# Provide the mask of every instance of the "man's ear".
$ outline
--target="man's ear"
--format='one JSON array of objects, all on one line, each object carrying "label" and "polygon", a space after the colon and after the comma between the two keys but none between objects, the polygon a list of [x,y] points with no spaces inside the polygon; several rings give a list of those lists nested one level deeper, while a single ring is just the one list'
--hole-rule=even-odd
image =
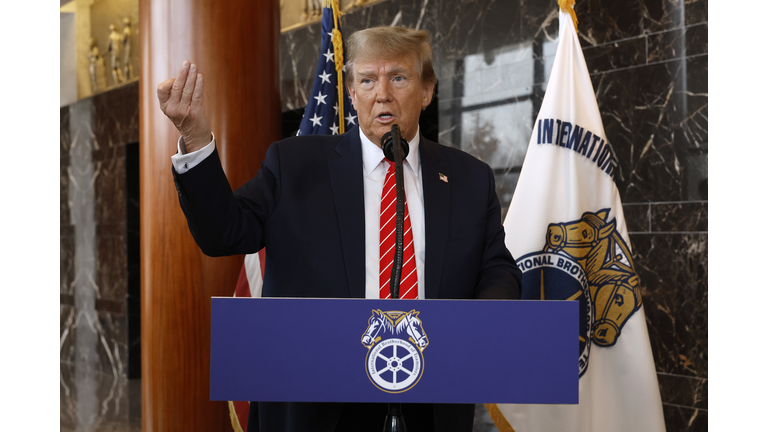
[{"label": "man's ear", "polygon": [[431,102],[434,95],[435,83],[429,81],[424,84],[424,91],[422,103],[422,110],[426,109],[426,108]]}]

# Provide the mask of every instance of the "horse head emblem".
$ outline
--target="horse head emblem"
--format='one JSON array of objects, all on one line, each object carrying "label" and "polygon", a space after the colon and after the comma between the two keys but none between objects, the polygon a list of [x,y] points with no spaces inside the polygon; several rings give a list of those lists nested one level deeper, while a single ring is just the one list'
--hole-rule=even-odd
[{"label": "horse head emblem", "polygon": [[406,333],[410,341],[422,351],[425,349],[429,342],[425,332],[423,328],[422,321],[418,318],[419,312],[414,310],[407,312],[385,312],[378,310],[372,310],[372,314],[368,321],[368,325],[361,339],[361,343],[369,349],[375,344],[382,339]]},{"label": "horse head emblem", "polygon": [[638,278],[635,273],[631,253],[627,245],[616,230],[615,219],[607,221],[609,209],[603,209],[596,213],[585,212],[579,220],[563,223],[550,224],[547,230],[545,252],[565,254],[579,263],[586,273],[591,297],[595,308],[595,319],[592,336],[593,341],[599,346],[610,346],[614,345],[626,320],[641,306]]},{"label": "horse head emblem", "polygon": [[[361,339],[362,344],[368,348],[380,340],[384,334],[392,333],[393,324],[391,318],[386,315],[382,311],[377,309],[378,310],[372,310],[372,315],[368,321],[368,326]],[[382,333],[386,328],[388,330]],[[378,336],[381,332],[382,336]]]},{"label": "horse head emblem", "polygon": [[422,325],[422,321],[418,318],[419,312],[412,310],[402,318],[405,323],[405,327],[411,341],[418,346],[421,351],[425,349],[429,342]]},{"label": "horse head emblem", "polygon": [[576,259],[581,259],[586,257],[593,248],[615,231],[615,220],[608,223],[604,222],[607,215],[607,209],[597,213],[584,213],[581,220],[564,223],[550,224],[547,231],[545,251],[558,253],[562,252]]}]

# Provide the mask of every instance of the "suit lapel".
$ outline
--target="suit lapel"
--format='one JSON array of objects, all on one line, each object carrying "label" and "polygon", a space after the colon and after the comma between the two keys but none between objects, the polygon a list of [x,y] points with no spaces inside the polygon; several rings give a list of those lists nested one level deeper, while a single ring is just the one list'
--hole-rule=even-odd
[{"label": "suit lapel", "polygon": [[450,170],[446,162],[441,159],[438,149],[438,144],[427,140],[422,137],[419,148],[422,168],[422,183],[424,194],[425,242],[425,270],[426,298],[431,299],[439,298],[439,290],[446,247],[448,242],[450,218],[450,184],[440,179],[440,173],[450,179]]},{"label": "suit lapel", "polygon": [[345,267],[351,298],[365,298],[365,224],[362,150],[358,130],[356,126],[344,135],[336,148],[337,157],[328,160],[329,173],[341,238]]}]

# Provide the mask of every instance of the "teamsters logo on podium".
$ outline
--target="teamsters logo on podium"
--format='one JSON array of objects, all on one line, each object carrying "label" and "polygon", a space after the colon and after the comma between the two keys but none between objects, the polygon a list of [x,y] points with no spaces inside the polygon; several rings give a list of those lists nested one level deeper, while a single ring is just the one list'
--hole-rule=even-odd
[{"label": "teamsters logo on podium", "polygon": [[423,351],[429,343],[422,325],[422,321],[418,318],[419,312],[414,310],[409,312],[395,311],[383,312],[377,309],[372,311],[368,326],[360,341],[368,350],[365,363],[368,376],[372,383],[381,390],[390,393],[401,393],[407,391],[417,384],[423,373],[424,365]]},{"label": "teamsters logo on podium", "polygon": [[523,299],[576,300],[580,305],[579,348],[580,352],[579,365],[580,377],[587,371],[591,342],[602,347],[610,347],[616,344],[621,334],[621,330],[629,317],[641,307],[641,298],[630,250],[616,229],[616,219],[607,220],[610,209],[603,209],[597,212],[585,212],[579,220],[549,224],[546,235],[546,243],[543,250],[522,256],[516,261],[523,272]]}]

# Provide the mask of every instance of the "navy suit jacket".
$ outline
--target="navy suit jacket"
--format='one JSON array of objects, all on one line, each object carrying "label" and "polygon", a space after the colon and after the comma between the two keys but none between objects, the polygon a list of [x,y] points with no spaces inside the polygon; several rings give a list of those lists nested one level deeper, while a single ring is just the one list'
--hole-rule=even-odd
[{"label": "navy suit jacket", "polygon": [[[180,202],[193,236],[205,255],[216,256],[253,253],[267,246],[263,297],[300,297],[365,298],[365,228],[362,148],[357,126],[341,136],[309,136],[289,138],[272,144],[257,175],[233,193],[223,172],[217,151],[184,175],[173,171]],[[419,144],[424,204],[425,232],[425,268],[424,281],[427,299],[520,299],[521,273],[506,246],[493,173],[488,165],[461,151],[426,140],[422,136]],[[285,404],[265,410],[260,408],[260,423],[274,425],[286,424],[274,430],[308,430],[297,424],[295,416],[327,415],[316,412],[319,404]],[[442,410],[436,404],[434,420],[440,423],[460,411],[469,416],[468,408]],[[329,424],[337,420],[344,407],[331,409]],[[455,430],[462,421],[448,421],[442,430]],[[312,430],[335,430],[331,426]],[[298,411],[288,408],[307,405]],[[377,419],[379,431],[384,419]]]}]

